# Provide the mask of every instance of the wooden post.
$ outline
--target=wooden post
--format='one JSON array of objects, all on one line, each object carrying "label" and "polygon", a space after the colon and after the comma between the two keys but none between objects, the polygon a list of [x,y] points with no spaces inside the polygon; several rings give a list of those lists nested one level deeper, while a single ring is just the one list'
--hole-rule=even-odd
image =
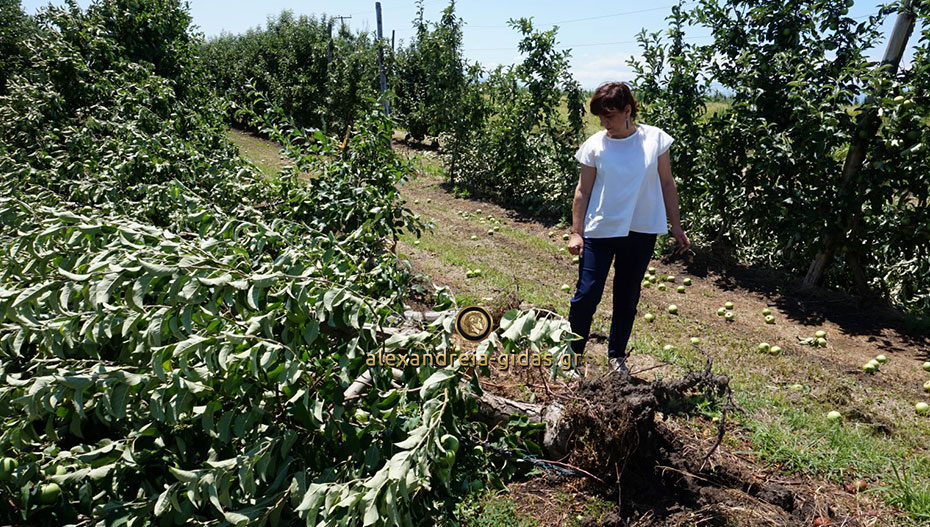
[{"label": "wooden post", "polygon": [[390,116],[390,112],[388,102],[385,96],[386,88],[386,79],[383,67],[383,42],[381,2],[376,2],[377,33],[378,43],[378,65],[380,81],[380,87],[383,106],[386,114]]},{"label": "wooden post", "polygon": [[[838,188],[838,194],[843,195],[860,170],[866,155],[869,143],[880,125],[880,119],[874,110],[865,112],[858,122],[853,141],[844,163],[842,179]],[[913,9],[914,0],[906,0],[900,8],[880,67],[887,67],[891,75],[896,72],[915,23],[915,17]],[[823,249],[818,252],[811,264],[803,282],[803,287],[810,287],[819,283],[836,250],[844,235],[834,235],[828,234],[825,239]],[[845,232],[856,231],[860,215],[857,211],[848,217]],[[866,107],[875,99],[870,94],[866,100]],[[863,285],[856,280],[858,289],[862,289]],[[861,274],[862,269],[854,270],[856,275]],[[858,263],[858,258],[852,260]]]}]

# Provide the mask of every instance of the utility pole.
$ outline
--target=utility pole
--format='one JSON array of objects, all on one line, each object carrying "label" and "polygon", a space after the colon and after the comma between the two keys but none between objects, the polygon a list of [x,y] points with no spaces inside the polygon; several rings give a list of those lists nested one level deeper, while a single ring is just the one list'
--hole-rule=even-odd
[{"label": "utility pole", "polygon": [[[840,197],[855,190],[855,180],[864,161],[870,140],[876,134],[881,120],[875,111],[866,111],[860,119],[844,164],[842,178],[837,191]],[[899,9],[880,67],[888,69],[888,73],[892,75],[896,73],[909,38],[915,25],[914,0],[905,0]],[[803,287],[810,287],[819,283],[837,248],[848,234],[832,235],[826,235],[823,247],[814,258],[803,281]],[[867,293],[868,286],[857,250],[853,249],[846,254],[853,276],[855,285],[861,294]],[[852,212],[846,220],[844,233],[857,233],[861,212]],[[870,94],[865,101],[867,108],[876,97]]]},{"label": "utility pole", "polygon": [[395,48],[395,30],[392,30],[391,50],[393,55]]},{"label": "utility pole", "polygon": [[351,19],[351,16],[336,16],[330,18],[328,22],[328,31],[329,39],[328,43],[327,64],[331,64],[333,60],[333,42],[332,38],[333,20],[339,19],[343,24],[345,19]]},{"label": "utility pole", "polygon": [[386,88],[386,79],[383,67],[383,44],[382,21],[382,16],[381,3],[376,1],[377,34],[378,42],[378,64],[382,102],[386,114],[390,116],[390,111],[388,102],[385,96]]}]

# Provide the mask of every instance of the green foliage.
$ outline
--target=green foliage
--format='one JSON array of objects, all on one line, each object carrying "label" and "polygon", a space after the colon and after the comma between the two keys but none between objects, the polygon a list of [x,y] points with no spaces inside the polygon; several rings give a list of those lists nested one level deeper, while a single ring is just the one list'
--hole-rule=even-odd
[{"label": "green foliage", "polygon": [[[556,51],[556,28],[548,31],[535,31],[529,19],[510,20],[510,25],[522,33],[519,50],[524,54],[524,61],[517,66],[495,68],[483,84],[477,81],[480,74],[476,69],[470,72],[469,86],[480,86],[480,90],[471,92],[467,125],[459,128],[444,144],[444,154],[451,181],[472,191],[490,196],[505,204],[525,206],[535,213],[557,217],[569,214],[577,169],[573,155],[582,138],[584,113],[581,88],[569,73],[568,51]],[[568,104],[568,116],[564,117],[558,112],[563,100]]]},{"label": "green foliage", "polygon": [[397,112],[401,124],[411,136],[420,141],[427,135],[437,136],[452,130],[462,106],[466,106],[468,101],[462,101],[466,88],[466,63],[462,56],[462,20],[455,15],[455,4],[453,0],[443,12],[439,22],[433,24],[432,32],[428,28],[428,23],[423,20],[423,0],[418,0],[418,17],[414,22],[417,33],[410,45],[397,51],[391,85],[394,95],[393,111]]},{"label": "green foliage", "polygon": [[[374,96],[378,91],[377,42],[366,33],[353,34],[345,25],[332,26],[333,36],[329,38],[329,29],[335,20],[305,16],[295,17],[291,11],[283,11],[279,16],[269,18],[264,29],[257,28],[240,35],[224,35],[210,40],[201,47],[201,55],[213,84],[219,93],[232,103],[232,109],[251,107],[253,100],[249,98],[253,88],[263,92],[299,126],[319,128],[330,134],[342,135],[350,123],[368,111],[366,98]],[[250,125],[247,121],[239,120],[235,122],[243,126]],[[332,50],[332,62],[327,58]]]},{"label": "green foliage", "polygon": [[[867,59],[867,51],[879,43],[881,22],[893,9],[887,6],[862,23],[849,18],[846,2],[797,1],[761,4],[739,0],[702,2],[688,13],[673,9],[669,44],[657,34],[640,34],[644,62],[631,61],[637,73],[636,87],[645,104],[644,119],[670,131],[677,138],[673,159],[685,222],[698,240],[727,248],[739,260],[779,267],[803,274],[830,235],[839,240],[836,262],[827,276],[829,284],[843,287],[854,282],[857,270],[864,270],[863,281],[904,307],[927,310],[927,291],[919,285],[928,275],[926,234],[919,226],[927,222],[926,156],[918,155],[926,129],[927,106],[920,103],[926,81],[926,38],[921,40],[912,68],[893,78]],[[856,139],[857,121],[871,109],[880,112],[885,125],[869,146],[867,161],[858,178],[843,183],[843,166],[848,148]],[[715,83],[730,94],[727,110],[701,119],[706,86]],[[711,30],[715,42],[704,46],[685,45],[681,28],[686,24]],[[918,99],[913,106],[892,103],[893,96]],[[877,124],[863,133],[873,134]],[[866,93],[875,97],[863,103]]]},{"label": "green foliage", "polygon": [[21,46],[29,33],[35,30],[32,22],[21,9],[19,0],[0,0],[0,56],[4,59],[0,63],[0,95],[5,95],[7,79],[14,74],[22,67],[26,54]]}]

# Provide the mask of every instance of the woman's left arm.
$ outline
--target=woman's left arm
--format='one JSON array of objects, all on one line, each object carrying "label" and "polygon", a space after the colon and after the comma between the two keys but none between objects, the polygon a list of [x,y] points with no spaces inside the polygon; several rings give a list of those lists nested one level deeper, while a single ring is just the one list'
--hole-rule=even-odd
[{"label": "woman's left arm", "polygon": [[658,157],[658,169],[664,202],[667,216],[671,226],[671,233],[678,243],[676,254],[682,254],[690,249],[690,241],[681,226],[677,186],[671,172],[670,159],[670,155],[668,150]]}]

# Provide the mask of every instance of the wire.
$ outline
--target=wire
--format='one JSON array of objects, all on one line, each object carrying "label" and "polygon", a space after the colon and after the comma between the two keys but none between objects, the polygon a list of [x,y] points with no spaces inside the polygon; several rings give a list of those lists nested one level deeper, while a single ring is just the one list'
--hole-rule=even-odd
[{"label": "wire", "polygon": [[[600,42],[596,43],[566,44],[560,44],[559,46],[563,48],[570,48],[583,47],[607,45],[634,44],[639,41],[634,40],[630,40],[628,41]],[[500,51],[515,50],[515,47],[508,47],[504,48],[467,48],[462,51]],[[700,36],[684,37],[684,40],[700,39],[713,37],[713,35],[704,35]]]}]

